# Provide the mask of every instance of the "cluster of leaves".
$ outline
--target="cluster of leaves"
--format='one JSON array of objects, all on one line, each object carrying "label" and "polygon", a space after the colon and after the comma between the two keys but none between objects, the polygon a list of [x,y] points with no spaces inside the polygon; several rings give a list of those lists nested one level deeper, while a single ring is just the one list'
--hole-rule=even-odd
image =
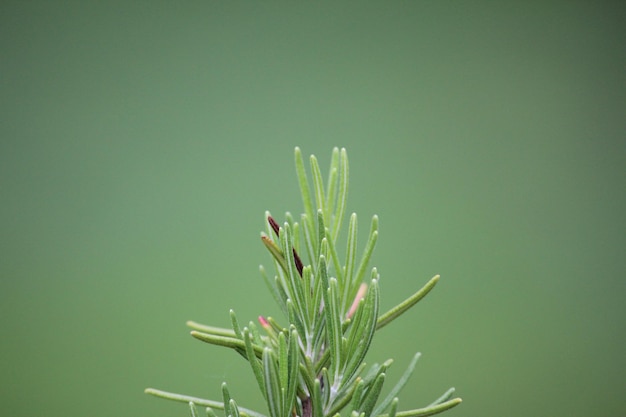
[{"label": "cluster of leaves", "polygon": [[[269,289],[288,321],[288,326],[280,325],[274,318],[260,316],[259,321],[263,334],[253,321],[242,328],[234,312],[230,312],[232,330],[188,322],[193,337],[208,343],[232,348],[249,362],[257,384],[267,403],[269,417],[412,417],[433,415],[453,407],[461,402],[461,398],[452,398],[453,387],[425,408],[398,412],[398,394],[414,370],[419,354],[415,355],[396,385],[381,399],[382,388],[392,360],[372,365],[367,371],[364,360],[375,333],[414,305],[434,287],[440,276],[435,276],[420,290],[384,314],[379,314],[379,274],[374,267],[366,278],[368,265],[378,237],[378,218],[373,217],[367,242],[361,258],[357,261],[357,214],[350,215],[344,261],[340,259],[336,245],[345,213],[348,187],[348,159],[345,149],[334,148],[326,188],[316,157],[310,156],[312,194],[300,149],[295,149],[296,168],[305,210],[298,222],[287,212],[285,223],[281,227],[267,212],[267,233],[262,234],[261,239],[273,258],[276,274],[271,278],[261,266],[261,273]],[[215,416],[214,408],[224,410],[226,417],[267,417],[261,413],[238,406],[224,382],[222,402],[171,393],[149,388],[146,392],[157,396],[188,403],[193,417],[197,415],[196,406],[204,406],[209,417]],[[310,261],[303,264],[301,254]]]}]

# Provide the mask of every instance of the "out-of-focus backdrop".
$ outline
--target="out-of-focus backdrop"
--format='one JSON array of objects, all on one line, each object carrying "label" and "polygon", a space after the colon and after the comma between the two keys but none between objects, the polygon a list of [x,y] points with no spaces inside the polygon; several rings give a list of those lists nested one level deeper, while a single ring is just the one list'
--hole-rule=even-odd
[{"label": "out-of-focus backdrop", "polygon": [[0,7],[0,376],[2,416],[187,416],[186,406],[143,395],[145,386],[219,399],[221,381],[227,381],[240,405],[265,411],[248,366],[237,354],[193,340],[184,324],[187,319],[228,327],[230,307],[244,323],[262,314],[280,316],[258,273],[258,265],[271,263],[259,239],[265,209],[282,221],[285,211],[302,212],[293,164],[293,147],[317,155],[325,172],[333,146],[348,148],[351,183],[348,211],[358,211],[363,239],[373,213],[380,216],[380,237],[373,263],[381,273],[383,310],[402,300],[437,273],[443,280],[420,305],[377,335],[368,362],[396,359],[389,381],[396,379],[415,351],[423,352],[414,377],[400,398],[400,409],[423,407],[452,385],[464,400],[449,416],[624,416],[626,316],[625,80],[625,8],[623,2],[468,2],[326,3],[268,2],[18,2],[4,1]]}]

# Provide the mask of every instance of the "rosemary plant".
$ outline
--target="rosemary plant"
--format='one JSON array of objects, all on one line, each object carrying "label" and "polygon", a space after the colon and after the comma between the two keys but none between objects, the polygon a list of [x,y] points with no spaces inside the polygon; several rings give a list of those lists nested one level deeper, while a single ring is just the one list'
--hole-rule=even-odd
[{"label": "rosemary plant", "polygon": [[345,149],[334,148],[326,188],[316,157],[310,156],[312,192],[300,149],[295,148],[296,169],[305,211],[297,221],[288,213],[282,226],[267,212],[267,232],[261,234],[261,240],[272,256],[276,273],[269,275],[261,265],[260,271],[272,295],[284,314],[287,324],[281,324],[275,318],[259,316],[260,329],[253,321],[243,327],[231,309],[230,314],[232,330],[188,322],[193,337],[210,344],[231,348],[249,362],[253,376],[267,404],[267,412],[263,413],[240,407],[231,396],[227,384],[222,383],[222,400],[203,399],[149,388],[145,392],[159,397],[188,403],[193,417],[198,415],[197,406],[204,407],[208,417],[216,417],[215,410],[223,410],[226,417],[409,417],[428,416],[450,409],[461,402],[461,398],[453,398],[453,387],[425,408],[398,411],[398,394],[412,374],[420,354],[415,355],[399,380],[385,397],[380,397],[392,359],[366,368],[364,360],[376,331],[387,325],[422,299],[439,281],[438,275],[429,280],[421,289],[387,312],[379,314],[379,273],[375,267],[367,274],[368,265],[378,237],[378,217],[372,218],[369,236],[361,258],[357,259],[357,215],[351,214],[348,225],[345,259],[339,259],[337,243],[345,213],[348,188],[348,159]]}]

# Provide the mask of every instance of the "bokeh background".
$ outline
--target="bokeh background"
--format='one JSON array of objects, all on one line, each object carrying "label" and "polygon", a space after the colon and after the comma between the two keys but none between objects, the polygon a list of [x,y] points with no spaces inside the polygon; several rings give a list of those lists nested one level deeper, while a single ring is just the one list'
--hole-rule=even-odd
[{"label": "bokeh background", "polygon": [[405,298],[437,273],[442,282],[421,304],[378,334],[367,361],[397,360],[389,380],[397,378],[415,351],[424,353],[399,403],[402,409],[422,407],[453,385],[464,400],[449,416],[623,416],[625,412],[626,274],[625,120],[626,16],[624,2],[442,2],[348,3],[161,1],[113,2],[3,1],[0,6],[0,402],[4,416],[187,416],[187,406],[143,395],[146,386],[219,399],[221,381],[228,381],[240,405],[264,409],[246,363],[237,354],[193,340],[184,324],[187,319],[228,327],[231,307],[245,323],[261,314],[279,315],[257,271],[271,261],[258,239],[266,209],[282,220],[284,211],[302,212],[293,165],[293,147],[317,156],[326,172],[332,147],[347,147],[351,173],[349,211],[358,211],[363,239],[373,213],[380,216],[381,233],[373,264],[380,270],[384,310]]}]

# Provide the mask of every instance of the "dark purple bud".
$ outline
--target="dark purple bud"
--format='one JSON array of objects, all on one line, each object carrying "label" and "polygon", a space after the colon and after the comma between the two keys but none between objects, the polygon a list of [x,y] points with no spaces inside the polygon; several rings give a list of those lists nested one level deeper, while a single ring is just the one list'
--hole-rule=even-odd
[{"label": "dark purple bud", "polygon": [[275,233],[278,238],[279,235],[279,231],[280,227],[278,223],[270,216],[268,216],[268,220],[267,218],[269,224]]},{"label": "dark purple bud", "polygon": [[300,258],[295,249],[293,249],[293,252],[295,265],[300,276],[301,277],[302,277],[303,271],[303,264]]}]

